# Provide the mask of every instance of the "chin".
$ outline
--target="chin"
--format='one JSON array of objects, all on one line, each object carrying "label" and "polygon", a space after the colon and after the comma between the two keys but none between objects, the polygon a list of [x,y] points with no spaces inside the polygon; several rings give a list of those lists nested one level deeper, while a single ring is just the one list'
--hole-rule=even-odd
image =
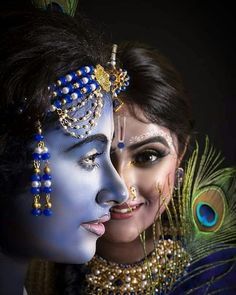
[{"label": "chin", "polygon": [[123,221],[110,220],[109,222],[105,223],[105,232],[104,236],[99,239],[108,241],[114,243],[129,243],[136,240],[137,239],[139,239],[139,235],[145,231],[145,230],[152,234],[152,228],[153,222],[152,218],[149,219],[145,221],[147,222],[142,222],[135,220],[131,220],[127,219],[127,220],[123,222]]},{"label": "chin", "polygon": [[49,256],[49,253],[45,259],[59,263],[78,264],[82,264],[87,262],[92,259],[95,254],[96,248],[96,240],[98,239],[80,239],[82,240],[78,241],[74,244],[66,245],[62,248],[56,252],[54,250],[54,255]]},{"label": "chin", "polygon": [[52,261],[60,263],[79,264],[83,264],[87,262],[92,259],[95,254],[96,246],[95,248],[95,244],[93,247],[81,248],[74,249],[67,254],[69,255],[61,255],[59,259],[59,257],[54,257],[54,259],[49,259]]},{"label": "chin", "polygon": [[128,243],[133,241],[140,237],[139,236],[139,234],[142,232],[139,232],[138,228],[133,226],[124,226],[115,227],[107,225],[106,230],[104,236],[100,239],[105,239],[108,241],[118,243]]},{"label": "chin", "polygon": [[91,239],[80,244],[71,260],[72,260],[71,263],[78,264],[82,264],[87,262],[92,259],[95,254],[96,248],[96,240],[91,241]]}]

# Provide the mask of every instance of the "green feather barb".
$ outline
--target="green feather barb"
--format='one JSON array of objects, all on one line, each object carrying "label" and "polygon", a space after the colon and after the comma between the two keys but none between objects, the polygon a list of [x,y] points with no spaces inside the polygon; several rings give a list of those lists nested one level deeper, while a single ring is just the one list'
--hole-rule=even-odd
[{"label": "green feather barb", "polygon": [[44,10],[55,10],[60,11],[69,15],[73,17],[75,14],[78,3],[78,0],[69,0],[65,1],[61,0],[52,1],[48,0],[32,0],[32,4],[37,8]]},{"label": "green feather barb", "polygon": [[187,164],[183,186],[180,198],[181,202],[180,211],[181,222],[183,230],[182,236],[188,252],[194,260],[218,250],[222,250],[230,246],[235,245],[236,225],[236,168],[228,168],[218,169],[223,160],[221,157],[209,143],[208,137],[206,139],[205,148],[202,155],[199,157],[199,148],[196,144],[196,148]]}]

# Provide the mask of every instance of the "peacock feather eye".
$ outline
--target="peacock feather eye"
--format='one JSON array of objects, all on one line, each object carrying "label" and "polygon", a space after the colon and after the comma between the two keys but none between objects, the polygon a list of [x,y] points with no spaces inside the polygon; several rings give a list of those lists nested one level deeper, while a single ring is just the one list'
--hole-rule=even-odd
[{"label": "peacock feather eye", "polygon": [[198,193],[193,203],[192,210],[195,224],[198,230],[202,232],[214,232],[218,230],[221,226],[224,219],[226,206],[224,193],[222,189],[216,186],[211,186],[205,188]]}]

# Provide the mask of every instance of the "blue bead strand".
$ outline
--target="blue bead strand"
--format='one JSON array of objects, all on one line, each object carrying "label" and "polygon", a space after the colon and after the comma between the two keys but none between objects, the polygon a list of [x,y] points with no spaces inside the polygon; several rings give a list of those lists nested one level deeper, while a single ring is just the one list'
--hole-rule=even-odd
[{"label": "blue bead strand", "polygon": [[47,208],[43,210],[43,214],[48,217],[52,215],[53,212],[52,211],[50,208]]},{"label": "blue bead strand", "polygon": [[42,211],[43,210],[34,208],[31,210],[31,214],[35,216],[38,216],[42,215]]}]

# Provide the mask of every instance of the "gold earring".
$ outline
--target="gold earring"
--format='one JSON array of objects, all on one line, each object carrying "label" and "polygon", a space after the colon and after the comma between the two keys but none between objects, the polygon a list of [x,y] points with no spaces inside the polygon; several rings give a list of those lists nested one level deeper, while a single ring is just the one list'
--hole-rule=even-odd
[{"label": "gold earring", "polygon": [[130,186],[129,190],[132,197],[132,199],[131,197],[132,201],[136,200],[137,196],[137,191],[135,187],[134,186]]}]

